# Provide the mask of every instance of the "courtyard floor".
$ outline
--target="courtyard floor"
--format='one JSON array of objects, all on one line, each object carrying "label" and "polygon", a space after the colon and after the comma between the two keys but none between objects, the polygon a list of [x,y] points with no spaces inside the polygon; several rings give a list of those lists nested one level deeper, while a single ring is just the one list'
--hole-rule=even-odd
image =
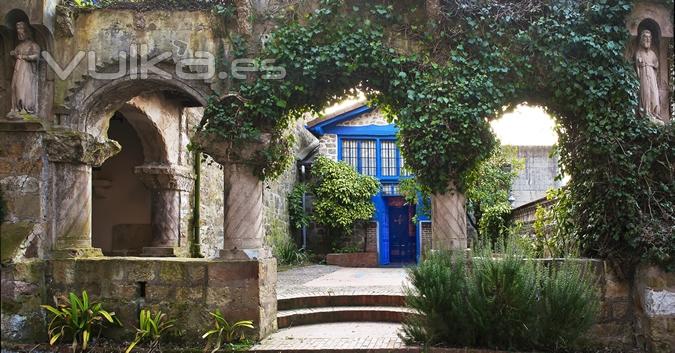
[{"label": "courtyard floor", "polygon": [[408,283],[405,268],[345,268],[336,266],[318,265],[311,265],[292,269],[278,273],[277,290],[277,295],[279,299],[291,297],[319,295],[352,294],[402,294],[404,285]]},{"label": "courtyard floor", "polygon": [[[403,295],[403,286],[407,284],[406,270],[401,268],[346,268],[322,265],[312,265],[292,269],[278,273],[277,294],[278,299],[309,296],[352,295]],[[340,322],[298,326],[282,329],[268,337],[251,349],[255,351],[320,351],[357,349],[357,350],[397,348],[406,347],[398,334],[402,326],[396,323],[380,322]]]}]

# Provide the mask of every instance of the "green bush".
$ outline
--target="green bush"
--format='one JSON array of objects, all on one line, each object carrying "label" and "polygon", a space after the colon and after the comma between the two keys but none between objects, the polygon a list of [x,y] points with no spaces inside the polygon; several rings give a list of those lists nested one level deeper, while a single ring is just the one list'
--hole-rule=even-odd
[{"label": "green bush", "polygon": [[598,312],[598,294],[589,273],[571,260],[547,267],[542,263],[525,257],[523,251],[513,244],[507,244],[501,254],[493,255],[490,246],[480,248],[468,267],[461,256],[454,256],[448,253],[435,253],[417,267],[408,270],[412,286],[406,289],[406,305],[422,314],[409,318],[404,325],[404,337],[410,343],[421,343],[431,345],[483,347],[498,349],[541,349],[554,350],[573,347],[581,335],[590,328]]},{"label": "green bush", "polygon": [[314,200],[314,210],[313,219],[318,223],[326,226],[343,234],[351,234],[353,225],[360,220],[370,220],[376,210],[370,198],[379,192],[380,184],[375,178],[360,174],[349,165],[343,162],[338,162],[322,156],[314,162],[312,171],[315,181],[313,186]]}]

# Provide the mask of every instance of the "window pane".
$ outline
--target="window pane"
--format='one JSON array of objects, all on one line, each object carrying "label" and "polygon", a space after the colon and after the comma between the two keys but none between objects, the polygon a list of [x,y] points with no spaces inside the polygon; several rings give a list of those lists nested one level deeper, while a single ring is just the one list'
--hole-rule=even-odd
[{"label": "window pane", "polygon": [[361,161],[361,168],[360,172],[363,174],[372,176],[376,176],[376,150],[375,141],[371,140],[364,140],[360,141]]},{"label": "window pane", "polygon": [[384,183],[386,184],[382,184],[382,193],[385,195],[399,195],[399,191],[398,184],[390,183]]},{"label": "window pane", "polygon": [[358,142],[354,140],[343,140],[342,147],[342,160],[352,166],[356,170],[358,171],[358,153],[357,155],[358,147]]},{"label": "window pane", "polygon": [[393,141],[382,141],[381,144],[382,168],[382,176],[397,176],[396,163],[396,143]]}]

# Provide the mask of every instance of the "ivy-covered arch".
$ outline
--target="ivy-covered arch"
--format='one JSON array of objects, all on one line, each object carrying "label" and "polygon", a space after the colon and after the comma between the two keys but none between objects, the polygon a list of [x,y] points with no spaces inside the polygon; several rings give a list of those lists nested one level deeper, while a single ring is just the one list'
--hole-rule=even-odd
[{"label": "ivy-covered arch", "polygon": [[[637,115],[637,79],[624,51],[629,38],[624,22],[634,3],[627,0],[561,1],[440,1],[439,12],[428,25],[419,26],[386,5],[345,5],[342,1],[328,0],[303,22],[289,21],[276,30],[259,58],[272,58],[288,72],[284,80],[257,79],[240,84],[236,97],[212,103],[205,110],[206,130],[231,141],[255,140],[261,132],[272,133],[272,143],[257,156],[263,162],[257,171],[262,178],[274,178],[288,166],[291,137],[284,134],[290,123],[309,111],[316,112],[357,86],[400,127],[399,139],[405,159],[423,185],[436,193],[445,193],[451,184],[461,189],[465,175],[495,147],[496,143],[487,121],[523,101],[546,106],[558,122],[562,168],[572,178],[568,186],[575,234],[581,239],[587,253],[631,263],[646,258],[673,265],[675,248],[673,203],[675,199],[673,125],[659,126]],[[415,49],[413,54],[401,49],[400,42]]]}]

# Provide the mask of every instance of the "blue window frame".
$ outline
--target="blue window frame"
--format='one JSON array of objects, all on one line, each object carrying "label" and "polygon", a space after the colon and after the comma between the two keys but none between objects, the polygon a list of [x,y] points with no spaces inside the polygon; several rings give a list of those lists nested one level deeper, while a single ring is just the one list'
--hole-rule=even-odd
[{"label": "blue window frame", "polygon": [[342,139],[341,159],[356,169],[361,174],[372,176],[377,176],[377,159],[376,140]]},{"label": "blue window frame", "polygon": [[[389,137],[385,138],[369,137],[346,137],[340,136],[339,143],[338,159],[347,163],[360,173],[362,174],[376,177],[384,182],[396,184],[400,178],[413,175],[406,170],[404,161],[399,150],[395,139]],[[395,187],[397,195],[398,187]]]}]

